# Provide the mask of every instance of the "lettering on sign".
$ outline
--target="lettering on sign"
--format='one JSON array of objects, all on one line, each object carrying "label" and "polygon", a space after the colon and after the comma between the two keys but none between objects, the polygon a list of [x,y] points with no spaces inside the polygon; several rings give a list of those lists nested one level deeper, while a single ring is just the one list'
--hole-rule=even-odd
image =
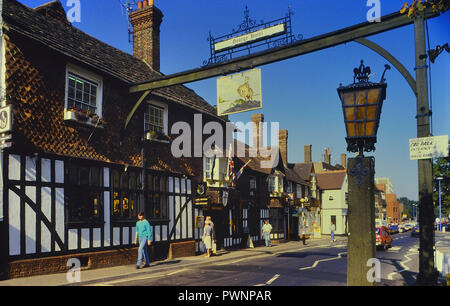
[{"label": "lettering on sign", "polygon": [[442,135],[440,136],[426,137],[410,139],[409,143],[410,145],[410,160],[428,159],[435,158],[449,157],[448,139],[448,135]]}]

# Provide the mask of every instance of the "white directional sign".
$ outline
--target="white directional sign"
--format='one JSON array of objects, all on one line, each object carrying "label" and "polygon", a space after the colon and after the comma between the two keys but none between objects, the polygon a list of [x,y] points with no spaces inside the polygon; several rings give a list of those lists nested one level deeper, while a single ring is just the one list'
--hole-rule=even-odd
[{"label": "white directional sign", "polygon": [[410,160],[429,159],[434,158],[449,157],[449,152],[448,135],[443,135],[441,136],[426,137],[410,139],[409,143],[410,145]]}]

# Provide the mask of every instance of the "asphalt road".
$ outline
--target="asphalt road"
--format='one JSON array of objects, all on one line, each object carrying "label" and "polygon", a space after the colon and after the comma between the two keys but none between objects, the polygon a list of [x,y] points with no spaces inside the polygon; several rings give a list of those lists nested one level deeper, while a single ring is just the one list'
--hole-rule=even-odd
[{"label": "asphalt road", "polygon": [[[212,260],[205,259],[205,264],[202,266],[179,268],[158,273],[150,273],[132,278],[117,279],[108,282],[93,284],[103,286],[331,286],[346,286],[347,270],[347,264],[346,241],[341,241],[322,246],[302,246],[300,241],[298,250],[287,250],[279,249],[274,253],[271,248],[260,247],[253,249],[254,255],[243,258],[216,263]],[[401,285],[411,285],[415,284],[418,271],[418,255],[419,239],[411,236],[410,232],[393,235],[393,247],[387,250],[377,250],[377,258],[380,262],[381,271],[380,284]],[[437,234],[436,241],[440,240]]]}]

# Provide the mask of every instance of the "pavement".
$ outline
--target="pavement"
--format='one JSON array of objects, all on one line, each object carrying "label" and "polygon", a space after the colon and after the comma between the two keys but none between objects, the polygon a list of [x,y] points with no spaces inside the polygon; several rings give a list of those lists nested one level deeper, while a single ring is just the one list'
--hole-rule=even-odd
[{"label": "pavement", "polygon": [[[81,270],[80,279],[76,282],[70,282],[66,273],[61,273],[12,279],[0,282],[0,286],[88,286],[103,283],[111,282],[115,280],[128,278],[131,280],[146,276],[150,273],[155,276],[160,275],[162,276],[177,273],[182,273],[185,268],[191,268],[203,266],[206,264],[216,265],[217,264],[224,264],[253,256],[255,257],[270,256],[279,253],[292,252],[307,248],[320,247],[335,245],[341,245],[346,248],[347,241],[347,237],[336,237],[336,241],[331,244],[329,237],[325,236],[320,239],[307,239],[307,245],[304,246],[301,241],[294,241],[284,242],[267,247],[263,245],[257,245],[253,248],[237,249],[219,250],[217,254],[208,258],[202,255],[155,261],[150,264],[150,267],[137,270],[134,264],[97,269],[91,269]],[[375,285],[380,286],[407,286],[408,284],[401,280],[387,280],[383,279]],[[444,285],[445,280],[441,278],[440,281]]]},{"label": "pavement", "polygon": [[149,274],[166,273],[173,270],[178,271],[188,267],[204,266],[205,264],[224,264],[228,261],[234,261],[252,256],[266,256],[275,254],[279,252],[287,252],[299,250],[305,248],[325,246],[335,244],[347,243],[347,237],[336,237],[336,241],[331,243],[329,237],[325,237],[318,239],[307,239],[307,245],[304,246],[301,241],[292,241],[279,243],[268,247],[257,245],[253,248],[240,249],[220,250],[215,255],[208,258],[203,255],[192,256],[173,259],[169,259],[152,262],[148,268],[137,270],[134,264],[97,269],[81,270],[80,281],[72,283],[68,281],[67,273],[61,273],[19,278],[0,281],[0,286],[69,286],[92,285],[120,279],[124,279],[128,278],[132,279]]}]

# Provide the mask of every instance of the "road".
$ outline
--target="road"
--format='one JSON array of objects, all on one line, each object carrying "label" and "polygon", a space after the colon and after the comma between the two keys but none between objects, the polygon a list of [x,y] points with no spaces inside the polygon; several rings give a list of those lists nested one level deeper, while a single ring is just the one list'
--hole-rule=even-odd
[{"label": "road", "polygon": [[[254,255],[243,258],[228,260],[224,262],[215,262],[214,257],[209,259],[205,258],[205,264],[201,266],[178,268],[156,273],[146,273],[142,275],[93,284],[99,286],[258,286],[346,286],[347,270],[347,251],[346,240],[321,246],[303,246],[298,242],[299,249],[278,249],[272,252],[272,248],[260,247],[251,250]],[[387,250],[377,250],[377,258],[381,264],[381,285],[414,285],[418,272],[418,255],[419,239],[411,236],[410,232],[393,234],[393,247]],[[437,233],[436,242],[440,239]]]}]

